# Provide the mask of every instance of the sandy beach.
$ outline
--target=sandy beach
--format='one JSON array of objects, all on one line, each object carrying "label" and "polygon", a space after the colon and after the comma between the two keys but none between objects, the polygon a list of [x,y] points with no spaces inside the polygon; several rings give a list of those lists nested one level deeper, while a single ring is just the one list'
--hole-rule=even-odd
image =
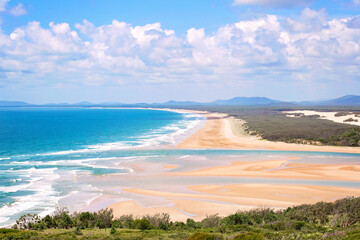
[{"label": "sandy beach", "polygon": [[[282,112],[288,115],[286,116],[288,117],[299,117],[295,115],[298,114],[303,114],[304,116],[319,115],[318,119],[324,119],[339,123],[360,126],[360,118],[357,114],[350,112],[343,114],[338,115],[338,112],[323,112],[307,110],[297,110],[295,111],[288,111]],[[347,121],[348,119],[352,119],[352,121]]]},{"label": "sandy beach", "polygon": [[259,137],[248,135],[242,130],[242,126],[245,122],[228,116],[224,114],[216,113],[208,113],[198,112],[207,117],[207,121],[204,127],[188,138],[177,146],[179,148],[207,148],[240,149],[276,150],[287,151],[304,151],[327,152],[359,153],[360,153],[360,147],[348,147],[326,146],[321,146],[297,144],[293,144],[281,142],[274,142],[258,138]]},{"label": "sandy beach", "polygon": [[[136,164],[131,167],[137,172],[150,181],[154,176],[159,177],[163,176],[164,180],[173,177],[187,178],[208,177],[256,178],[264,180],[260,183],[223,184],[182,184],[183,188],[156,187],[123,187],[122,192],[130,195],[132,199],[127,199],[109,205],[108,207],[113,209],[116,216],[131,214],[138,216],[157,213],[170,213],[172,221],[185,221],[188,217],[199,221],[208,215],[217,213],[222,217],[240,210],[248,210],[261,207],[267,207],[278,209],[305,203],[315,203],[321,201],[333,201],[350,196],[360,196],[360,188],[331,186],[332,181],[360,181],[360,165],[352,164],[324,164],[296,162],[297,158],[262,160],[260,156],[257,161],[240,161],[224,162],[222,166],[206,167],[184,171],[178,171],[182,164],[167,163],[162,165],[154,165],[155,163]],[[204,115],[207,119],[204,127],[200,129],[177,146],[178,149],[244,149],[267,150],[326,152],[360,153],[360,148],[321,146],[314,146],[266,141],[245,133],[241,127],[244,122],[238,119],[230,118],[223,114],[191,111]],[[306,180],[315,181],[311,184],[293,184],[287,183],[286,179],[299,181]],[[267,183],[266,179],[278,179],[284,183],[278,184]],[[330,186],[316,185],[317,181],[329,181]],[[152,172],[147,178],[146,174],[147,170]],[[154,171],[157,166],[164,170]],[[136,199],[149,199],[146,201],[140,201]],[[176,109],[180,112],[186,110]]]},{"label": "sandy beach", "polygon": [[251,177],[274,178],[301,179],[326,180],[355,181],[360,181],[360,165],[330,164],[316,164],[290,163],[285,160],[275,161],[245,162],[233,162],[230,166],[216,167],[210,168],[189,172],[173,173],[173,175],[184,176],[218,176]]}]

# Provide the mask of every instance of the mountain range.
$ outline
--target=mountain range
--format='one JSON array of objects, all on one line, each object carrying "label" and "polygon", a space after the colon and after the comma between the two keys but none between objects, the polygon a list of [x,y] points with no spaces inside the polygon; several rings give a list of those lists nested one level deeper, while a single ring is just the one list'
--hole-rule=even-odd
[{"label": "mountain range", "polygon": [[81,102],[72,104],[66,103],[51,103],[39,105],[33,104],[28,103],[20,101],[0,101],[0,107],[149,107],[153,106],[158,107],[171,107],[194,106],[360,106],[360,96],[354,95],[347,95],[339,98],[322,101],[289,102],[281,101],[264,97],[237,97],[225,100],[218,100],[210,102],[200,103],[202,102],[182,101],[176,101],[172,100],[167,102],[161,103],[142,103],[130,104],[114,102],[97,103],[85,102]]}]

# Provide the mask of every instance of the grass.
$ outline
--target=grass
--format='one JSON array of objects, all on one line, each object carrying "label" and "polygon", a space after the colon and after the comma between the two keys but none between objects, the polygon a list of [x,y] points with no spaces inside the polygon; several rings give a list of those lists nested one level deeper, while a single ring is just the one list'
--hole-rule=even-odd
[{"label": "grass", "polygon": [[303,227],[302,230],[274,230],[270,228],[252,227],[238,227],[228,228],[223,232],[217,229],[183,230],[171,230],[167,231],[154,229],[142,231],[140,230],[130,230],[117,228],[115,234],[110,234],[110,228],[105,229],[85,229],[76,234],[74,229],[55,229],[40,231],[32,231],[16,230],[12,233],[2,234],[0,229],[0,239],[9,239],[29,240],[36,239],[40,240],[45,239],[84,239],[139,240],[143,239],[148,240],[162,240],[166,239],[181,240],[226,240],[230,239],[239,240],[253,240],[304,239],[316,239],[335,240],[339,239],[358,240],[360,236],[360,225],[344,228],[326,228],[307,226]]}]

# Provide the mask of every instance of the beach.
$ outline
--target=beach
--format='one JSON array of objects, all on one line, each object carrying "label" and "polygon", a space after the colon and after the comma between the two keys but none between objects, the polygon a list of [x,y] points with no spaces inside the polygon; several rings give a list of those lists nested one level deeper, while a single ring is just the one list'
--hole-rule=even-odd
[{"label": "beach", "polygon": [[115,203],[108,207],[113,209],[116,216],[131,214],[135,216],[141,216],[149,214],[162,213],[170,213],[172,221],[186,221],[187,217],[198,221],[204,219],[207,215],[218,214],[223,217],[241,210],[249,210],[259,208],[269,207],[275,209],[280,209],[305,203],[310,204],[322,201],[332,201],[349,196],[360,196],[360,189],[343,188],[335,187],[310,186],[274,185],[268,184],[237,184],[233,185],[200,185],[188,186],[192,191],[197,192],[192,194],[154,191],[135,188],[125,189],[125,191],[135,194],[147,196],[154,196],[164,198],[169,202],[169,206],[158,206],[154,205],[142,206],[134,200]]},{"label": "beach", "polygon": [[262,139],[256,136],[247,135],[241,126],[246,122],[241,120],[230,117],[225,114],[217,113],[207,113],[199,112],[207,117],[207,121],[204,127],[188,138],[177,146],[179,148],[214,148],[237,149],[253,149],[270,150],[293,151],[306,151],[329,152],[358,153],[360,153],[360,148],[356,147],[321,146],[297,144],[280,142],[274,142]]},{"label": "beach", "polygon": [[[305,163],[301,161],[297,162],[299,158],[290,156],[279,159],[273,158],[264,160],[264,156],[260,156],[255,160],[247,161],[243,158],[239,161],[232,161],[223,157],[223,162],[219,161],[213,166],[207,166],[203,164],[201,168],[195,169],[189,168],[185,171],[178,170],[182,164],[174,164],[170,162],[162,165],[162,170],[151,174],[150,178],[144,177],[150,181],[153,176],[162,178],[166,181],[172,177],[183,180],[183,184],[179,183],[181,187],[161,187],[157,186],[131,187],[122,187],[122,193],[129,194],[134,198],[112,203],[108,207],[113,209],[116,216],[127,214],[133,214],[137,216],[164,212],[169,213],[173,221],[185,221],[188,217],[199,221],[208,215],[217,214],[224,216],[242,210],[267,207],[275,209],[282,209],[287,207],[306,203],[309,204],[321,201],[333,201],[350,196],[360,196],[360,187],[355,187],[360,178],[360,166],[358,162],[348,163],[322,164],[310,161]],[[360,148],[324,146],[314,146],[265,141],[255,136],[247,135],[241,128],[243,121],[229,117],[223,114],[191,111],[206,116],[207,120],[203,127],[175,147],[179,149],[223,149],[291,151],[341,153],[360,153]],[[260,182],[250,183],[232,183],[220,182],[216,184],[196,184],[197,178],[218,178],[243,179],[244,178],[255,179]],[[132,167],[143,174],[156,167],[149,165],[141,165],[140,163]],[[186,178],[194,179],[192,184],[187,183]],[[145,198],[149,201],[138,201],[139,198]],[[337,182],[341,182],[343,186],[335,186]],[[270,182],[275,179],[279,180],[275,183]],[[347,187],[347,182],[351,183]]]},{"label": "beach", "polygon": [[[247,134],[243,127],[244,121],[229,117],[225,114],[176,109],[142,109],[126,108],[54,109],[48,110],[34,108],[28,109],[6,110],[11,117],[6,123],[8,127],[3,129],[18,129],[8,137],[12,147],[3,146],[2,151],[8,153],[0,159],[7,180],[0,183],[1,204],[0,211],[0,226],[10,226],[22,215],[33,211],[43,217],[51,213],[57,206],[68,208],[70,212],[81,211],[96,211],[106,208],[113,208],[115,217],[127,214],[139,216],[158,213],[169,213],[173,221],[184,221],[188,218],[199,220],[211,214],[227,215],[237,211],[263,207],[280,209],[304,203],[315,203],[321,201],[333,201],[350,196],[360,196],[360,181],[359,148],[316,146],[271,142]],[[52,137],[55,132],[59,134],[57,138]],[[33,128],[44,130],[32,132]],[[14,122],[21,128],[14,128]],[[27,120],[30,115],[31,125]]]}]

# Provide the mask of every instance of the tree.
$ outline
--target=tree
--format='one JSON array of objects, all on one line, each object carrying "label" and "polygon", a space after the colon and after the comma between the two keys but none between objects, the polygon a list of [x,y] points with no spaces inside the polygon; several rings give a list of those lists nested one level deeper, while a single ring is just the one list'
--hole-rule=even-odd
[{"label": "tree", "polygon": [[94,225],[95,221],[95,215],[89,212],[83,212],[78,215],[78,226],[82,227],[83,228],[89,228],[89,227]]},{"label": "tree", "polygon": [[73,222],[71,218],[67,213],[63,213],[62,218],[60,222],[60,226],[63,228],[67,228],[65,229],[72,227]]},{"label": "tree", "polygon": [[134,228],[142,230],[147,230],[152,228],[153,226],[151,225],[149,220],[144,218],[142,219],[136,219],[133,224],[134,226]]},{"label": "tree", "polygon": [[24,214],[26,215],[22,215],[16,222],[16,223],[20,229],[29,229],[33,228],[36,224],[40,222],[40,217],[36,214]]},{"label": "tree", "polygon": [[222,219],[218,214],[213,214],[215,215],[207,215],[205,219],[203,219],[201,223],[202,223],[202,227],[207,228],[219,227]]},{"label": "tree", "polygon": [[54,227],[54,222],[51,216],[50,215],[46,215],[42,220],[43,223],[45,224],[46,228],[50,228]]},{"label": "tree", "polygon": [[111,209],[102,209],[104,210],[99,210],[95,215],[96,222],[100,222],[98,221],[100,220],[104,226],[104,228],[108,228],[111,227],[112,221],[114,216],[113,215],[113,210]]}]

